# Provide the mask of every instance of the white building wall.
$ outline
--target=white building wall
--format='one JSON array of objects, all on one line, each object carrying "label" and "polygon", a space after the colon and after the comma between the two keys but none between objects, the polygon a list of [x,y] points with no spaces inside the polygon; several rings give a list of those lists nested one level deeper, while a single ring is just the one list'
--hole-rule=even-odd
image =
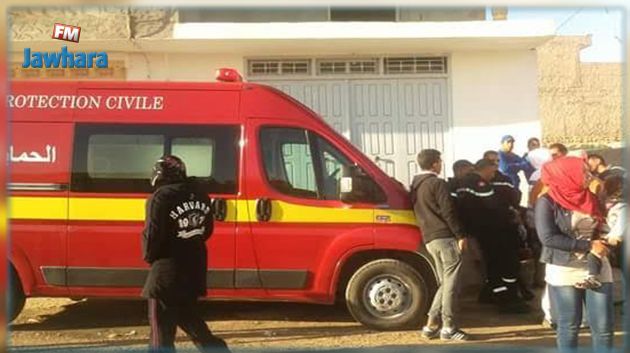
[{"label": "white building wall", "polygon": [[454,155],[455,159],[465,158],[474,162],[479,159],[486,150],[499,148],[502,135],[511,134],[516,138],[515,153],[521,155],[527,151],[526,142],[531,137],[541,137],[541,128],[538,111],[537,66],[535,50],[523,50],[521,51],[495,52],[456,52],[451,55],[451,91]]},{"label": "white building wall", "polygon": [[[541,137],[541,126],[538,114],[537,71],[536,52],[532,50],[514,50],[512,51],[459,51],[451,53],[449,58],[450,104],[452,126],[450,155],[444,159],[451,161],[463,158],[474,162],[479,159],[484,151],[491,149],[498,149],[501,136],[511,133],[516,139],[515,152],[520,155],[526,151],[526,140],[531,137]],[[214,81],[216,68],[229,67],[239,70],[245,76],[245,55],[237,53],[232,54],[176,53],[128,53],[128,80],[202,81]],[[447,175],[451,174],[450,165],[446,165]],[[266,53],[260,53],[257,57],[264,57]]]},{"label": "white building wall", "polygon": [[243,56],[238,54],[232,55],[221,55],[186,53],[130,53],[128,56],[128,80],[152,80],[175,81],[215,81],[215,73],[217,69],[225,67],[234,68],[243,74],[245,69]]}]

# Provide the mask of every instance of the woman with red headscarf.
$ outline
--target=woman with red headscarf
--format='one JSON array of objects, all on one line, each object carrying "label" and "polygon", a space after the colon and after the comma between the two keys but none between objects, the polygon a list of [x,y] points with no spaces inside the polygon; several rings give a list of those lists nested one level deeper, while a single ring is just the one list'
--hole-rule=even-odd
[{"label": "woman with red headscarf", "polygon": [[[546,279],[550,296],[553,315],[557,325],[557,345],[560,353],[577,351],[579,327],[582,321],[583,304],[585,302],[591,329],[594,352],[604,352],[612,348],[613,338],[613,322],[612,270],[607,259],[608,248],[603,241],[592,239],[598,228],[597,224],[603,219],[601,207],[598,203],[597,197],[587,189],[591,178],[584,160],[576,157],[566,157],[555,160],[544,165],[542,171],[542,182],[549,187],[548,192],[537,200],[535,207],[535,220],[537,233],[543,245],[541,260],[546,263]],[[588,273],[587,253],[595,254],[603,262],[600,277],[602,284],[599,288],[577,288],[575,283],[582,282]]]}]

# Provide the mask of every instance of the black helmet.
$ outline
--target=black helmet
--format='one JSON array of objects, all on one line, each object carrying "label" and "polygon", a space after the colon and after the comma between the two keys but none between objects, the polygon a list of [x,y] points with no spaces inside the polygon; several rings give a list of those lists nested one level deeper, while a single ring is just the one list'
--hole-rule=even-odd
[{"label": "black helmet", "polygon": [[156,161],[153,168],[152,176],[150,181],[152,186],[157,186],[163,184],[167,184],[182,181],[186,178],[186,168],[184,162],[179,157],[172,155],[165,155]]}]

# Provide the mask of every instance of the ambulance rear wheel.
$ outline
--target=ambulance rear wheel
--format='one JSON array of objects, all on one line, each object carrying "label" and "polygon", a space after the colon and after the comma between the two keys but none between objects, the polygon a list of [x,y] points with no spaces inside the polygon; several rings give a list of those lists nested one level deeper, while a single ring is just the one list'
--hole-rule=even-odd
[{"label": "ambulance rear wheel", "polygon": [[13,267],[10,268],[9,289],[8,293],[9,295],[9,302],[7,316],[10,323],[20,314],[24,307],[26,299],[21,283],[17,274]]},{"label": "ambulance rear wheel", "polygon": [[392,259],[382,259],[367,263],[358,269],[350,279],[346,288],[345,298],[348,310],[357,321],[370,328],[379,330],[417,329],[425,319],[429,301],[427,288],[424,279],[415,269],[403,261]]}]

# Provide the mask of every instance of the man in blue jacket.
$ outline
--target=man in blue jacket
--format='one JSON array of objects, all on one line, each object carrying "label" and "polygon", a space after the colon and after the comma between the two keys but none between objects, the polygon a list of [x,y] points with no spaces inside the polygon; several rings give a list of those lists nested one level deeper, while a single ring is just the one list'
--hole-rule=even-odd
[{"label": "man in blue jacket", "polygon": [[520,181],[518,173],[522,171],[526,173],[533,172],[533,168],[529,163],[529,162],[512,152],[515,140],[513,136],[509,135],[504,135],[501,140],[501,148],[499,151],[499,171],[510,178],[514,187],[518,190],[520,185]]}]

